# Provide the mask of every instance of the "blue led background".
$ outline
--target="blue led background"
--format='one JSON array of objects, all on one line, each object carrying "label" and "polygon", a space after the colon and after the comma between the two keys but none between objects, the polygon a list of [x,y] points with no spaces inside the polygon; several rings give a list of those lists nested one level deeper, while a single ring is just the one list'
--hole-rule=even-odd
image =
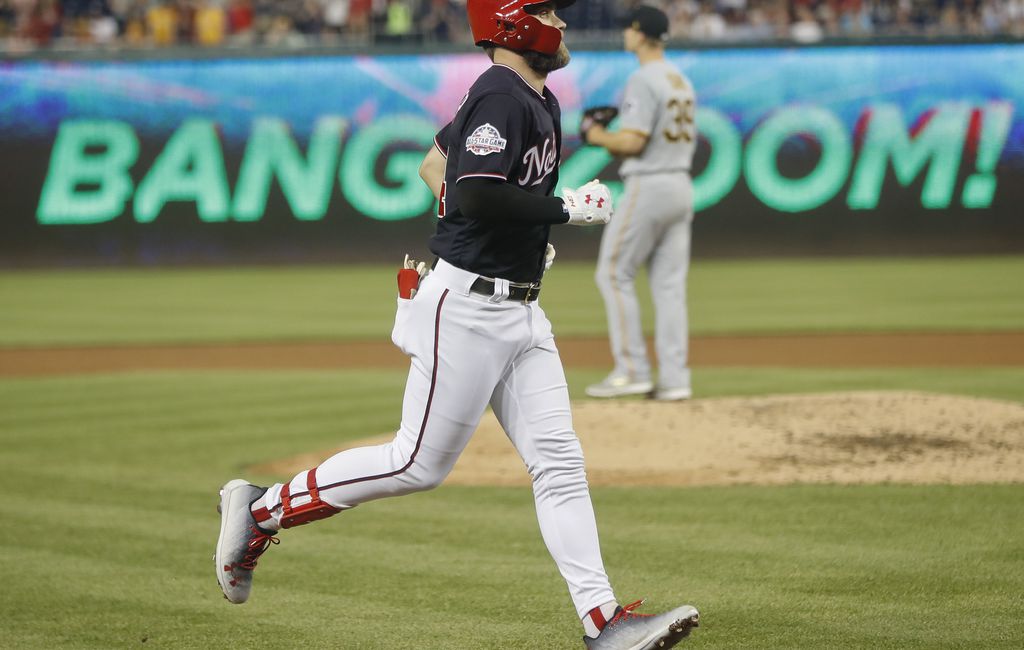
[{"label": "blue led background", "polygon": [[[382,218],[370,209],[357,210],[342,188],[334,189],[328,213],[316,224],[296,223],[285,200],[275,188],[260,223],[227,223],[216,234],[185,199],[170,202],[149,224],[135,223],[130,200],[122,212],[99,224],[40,226],[36,212],[59,128],[78,120],[109,120],[128,125],[140,141],[140,154],[130,171],[134,183],[140,183],[169,137],[188,120],[209,120],[222,140],[227,179],[232,185],[255,120],[283,119],[300,149],[305,146],[318,120],[331,115],[346,120],[346,141],[386,119],[411,120],[410,131],[434,130],[450,119],[464,92],[489,61],[479,53],[450,55],[333,57],[105,62],[8,62],[0,66],[0,150],[3,252],[7,260],[69,254],[131,262],[144,247],[146,260],[161,259],[161,245],[176,250],[174,259],[187,260],[190,244],[208,256],[245,257],[246,251],[268,252],[271,221],[275,242],[297,257],[307,239],[322,243],[328,228],[342,249],[360,237],[374,243],[384,236],[420,240],[430,232],[431,209],[405,217],[409,223],[368,224]],[[813,229],[780,220],[786,211],[752,190],[741,172],[701,215],[709,251],[757,247],[735,245],[737,228],[760,240],[768,252],[819,246],[869,250],[871,241],[889,242],[881,248],[901,250],[901,242],[935,243],[945,237],[978,248],[1021,247],[1020,211],[1024,161],[1024,45],[904,46],[674,51],[668,55],[692,80],[698,92],[698,126],[731,125],[744,149],[758,128],[782,110],[822,109],[841,123],[855,150],[847,175],[854,177],[867,117],[879,105],[896,106],[911,140],[944,107],[964,107],[964,154],[952,180],[957,186],[948,205],[923,205],[921,184],[929,165],[922,166],[914,179],[895,181],[889,173],[877,206],[865,211],[848,200],[849,182],[822,204],[788,211],[818,219]],[[549,84],[561,101],[566,134],[562,182],[582,182],[595,175],[614,182],[616,165],[580,144],[574,133],[582,107],[617,102],[625,79],[637,66],[634,55],[618,52],[577,52],[568,68],[551,75]],[[780,176],[807,175],[829,155],[810,138],[789,140],[778,152]],[[990,202],[972,206],[960,196],[966,179],[974,172],[990,173],[996,188]],[[386,157],[395,149],[419,150],[407,133],[368,164],[376,167],[382,195],[398,181],[388,176]],[[989,170],[977,166],[978,147],[998,141],[998,152]],[[715,153],[715,143],[704,141],[694,171],[701,189],[701,173]],[[1004,131],[984,131],[1001,120],[1006,122]]]},{"label": "blue led background", "polygon": [[[393,113],[422,115],[440,122],[450,117],[462,94],[488,61],[476,53],[463,55],[116,62],[9,63],[0,69],[0,132],[5,137],[50,137],[63,119],[80,117],[120,119],[132,123],[141,134],[168,132],[188,117],[202,116],[220,123],[227,138],[244,138],[253,117],[276,116],[288,121],[298,135],[305,135],[317,117],[326,113],[349,115],[359,124]],[[718,50],[669,53],[671,58],[693,81],[702,104],[723,111],[745,133],[779,105],[805,103],[827,107],[851,128],[869,101],[897,102],[907,115],[916,115],[943,101],[983,102],[1000,99],[1024,107],[1024,45],[960,45],[848,48]],[[626,77],[636,67],[635,57],[625,53],[583,52],[574,54],[571,66],[551,76],[551,86],[559,97],[567,117],[584,106],[615,100]],[[1005,157],[1018,161],[1024,156],[1024,116],[1016,116]]]}]

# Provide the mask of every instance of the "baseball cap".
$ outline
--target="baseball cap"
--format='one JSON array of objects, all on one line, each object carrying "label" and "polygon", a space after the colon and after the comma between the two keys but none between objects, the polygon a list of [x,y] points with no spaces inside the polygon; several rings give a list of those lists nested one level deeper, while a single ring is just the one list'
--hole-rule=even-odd
[{"label": "baseball cap", "polygon": [[631,27],[639,31],[648,37],[658,39],[666,39],[669,31],[669,20],[666,14],[661,10],[649,5],[639,5],[629,13],[624,21],[624,27]]}]

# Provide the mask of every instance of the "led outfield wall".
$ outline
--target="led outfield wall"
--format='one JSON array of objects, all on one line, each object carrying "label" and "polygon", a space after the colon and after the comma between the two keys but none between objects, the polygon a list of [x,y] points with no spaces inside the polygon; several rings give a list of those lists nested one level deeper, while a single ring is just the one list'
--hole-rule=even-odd
[{"label": "led outfield wall", "polygon": [[[432,228],[433,199],[417,176],[418,165],[436,130],[450,119],[467,87],[488,63],[482,54],[462,55],[66,63],[22,62],[0,67],[0,241],[0,252],[8,263],[39,260],[149,262],[257,259],[354,259],[421,249]],[[692,79],[698,92],[697,124],[702,138],[694,170],[698,210],[696,252],[890,252],[1023,250],[1024,242],[1024,47],[1004,45],[671,52],[671,57]],[[602,149],[582,147],[574,135],[582,107],[615,102],[636,60],[624,53],[576,53],[570,67],[551,76],[550,85],[561,100],[566,138],[560,182],[575,186],[595,176],[614,181],[616,165]],[[555,242],[587,252],[596,248],[596,232],[560,228]]]}]

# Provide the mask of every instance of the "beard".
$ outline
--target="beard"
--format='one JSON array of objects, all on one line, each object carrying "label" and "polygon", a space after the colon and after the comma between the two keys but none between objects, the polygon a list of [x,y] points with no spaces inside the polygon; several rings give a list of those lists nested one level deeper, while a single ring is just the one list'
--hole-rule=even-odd
[{"label": "beard", "polygon": [[549,55],[533,51],[523,51],[521,54],[530,68],[534,71],[540,74],[546,74],[565,67],[570,61],[570,54],[563,41],[561,42],[556,53]]}]

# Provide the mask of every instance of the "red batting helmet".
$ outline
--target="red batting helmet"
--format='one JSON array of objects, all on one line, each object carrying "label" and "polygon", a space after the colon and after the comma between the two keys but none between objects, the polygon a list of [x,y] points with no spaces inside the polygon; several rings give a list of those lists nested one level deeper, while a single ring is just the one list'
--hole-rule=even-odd
[{"label": "red batting helmet", "polygon": [[557,52],[562,39],[560,30],[544,24],[532,14],[535,7],[551,2],[558,10],[571,5],[577,0],[467,0],[468,18],[476,45],[490,44],[513,50],[531,50],[550,55]]}]

